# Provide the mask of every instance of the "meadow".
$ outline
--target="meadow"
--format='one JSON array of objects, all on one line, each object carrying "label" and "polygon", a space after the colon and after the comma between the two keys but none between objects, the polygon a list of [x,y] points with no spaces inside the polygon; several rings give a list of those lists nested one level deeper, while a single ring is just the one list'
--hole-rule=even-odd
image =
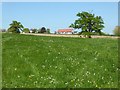
[{"label": "meadow", "polygon": [[117,39],[105,38],[84,38],[60,37],[40,36],[24,35],[16,34],[12,34],[4,33],[2,36],[2,74],[2,78],[3,82],[2,83],[4,88],[21,88],[19,87],[28,88],[81,88],[117,88],[118,86],[118,41]]}]

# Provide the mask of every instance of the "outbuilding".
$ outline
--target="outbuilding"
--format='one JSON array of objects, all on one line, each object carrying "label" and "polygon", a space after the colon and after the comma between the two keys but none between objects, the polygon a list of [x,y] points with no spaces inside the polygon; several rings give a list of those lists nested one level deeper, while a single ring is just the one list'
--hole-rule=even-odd
[{"label": "outbuilding", "polygon": [[59,34],[73,34],[73,29],[69,28],[67,29],[58,29],[56,33]]}]

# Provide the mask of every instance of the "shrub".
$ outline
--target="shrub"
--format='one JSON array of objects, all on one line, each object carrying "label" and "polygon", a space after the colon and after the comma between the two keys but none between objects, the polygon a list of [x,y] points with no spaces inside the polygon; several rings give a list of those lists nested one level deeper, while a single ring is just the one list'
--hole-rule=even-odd
[{"label": "shrub", "polygon": [[48,27],[47,32],[49,35],[50,33],[50,29]]},{"label": "shrub", "polygon": [[46,28],[44,27],[41,28],[41,33],[42,33],[46,32]]},{"label": "shrub", "polygon": [[38,32],[37,31],[37,29],[31,29],[32,33]]},{"label": "shrub", "polygon": [[23,31],[23,32],[27,33],[31,33],[30,32],[28,28],[24,28]]}]

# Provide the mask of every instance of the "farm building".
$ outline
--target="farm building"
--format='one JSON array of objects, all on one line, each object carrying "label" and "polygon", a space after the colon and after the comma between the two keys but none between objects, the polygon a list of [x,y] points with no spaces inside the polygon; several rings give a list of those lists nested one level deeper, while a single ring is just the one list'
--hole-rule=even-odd
[{"label": "farm building", "polygon": [[56,34],[73,34],[73,29],[58,29],[56,32]]}]

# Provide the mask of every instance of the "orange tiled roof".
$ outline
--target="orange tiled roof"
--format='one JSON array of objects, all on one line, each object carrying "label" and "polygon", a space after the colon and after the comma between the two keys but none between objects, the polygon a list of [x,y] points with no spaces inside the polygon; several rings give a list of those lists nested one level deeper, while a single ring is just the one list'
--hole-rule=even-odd
[{"label": "orange tiled roof", "polygon": [[74,30],[72,29],[60,29],[56,32],[72,32]]}]

